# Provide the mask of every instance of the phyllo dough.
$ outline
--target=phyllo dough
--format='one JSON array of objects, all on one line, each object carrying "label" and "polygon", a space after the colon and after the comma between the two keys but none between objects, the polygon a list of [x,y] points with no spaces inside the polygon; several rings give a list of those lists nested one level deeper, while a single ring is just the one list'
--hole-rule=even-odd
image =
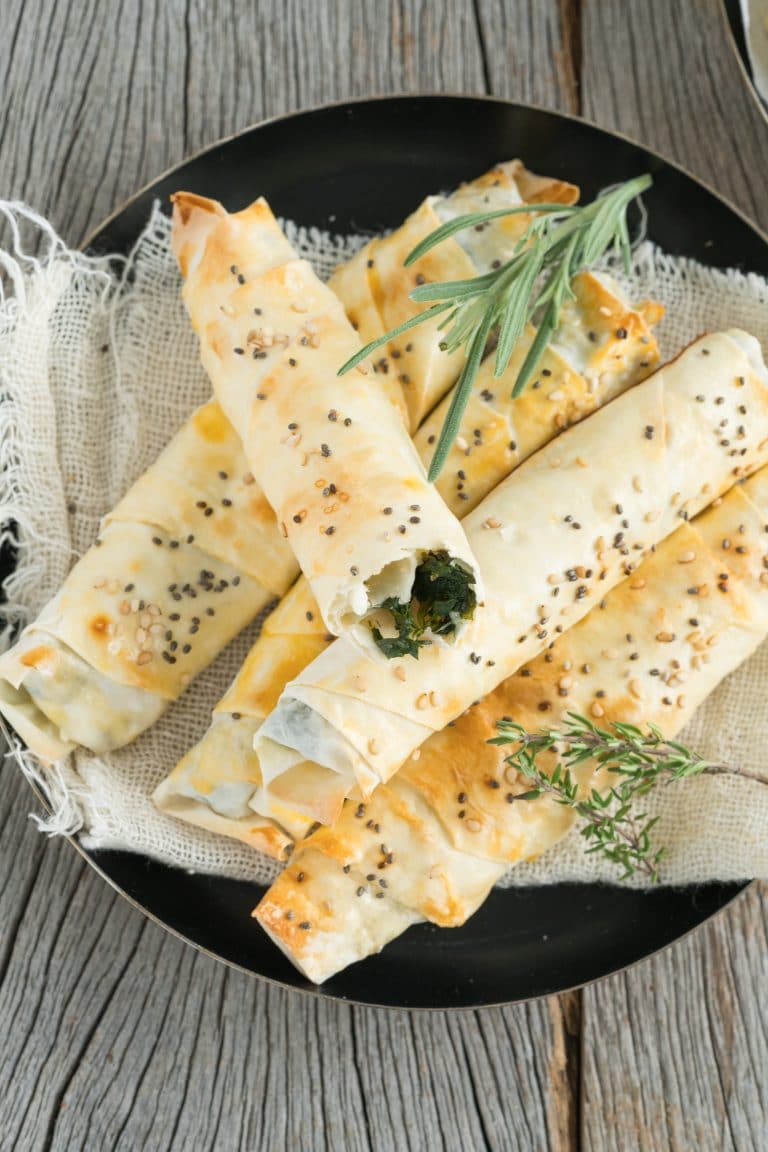
[{"label": "phyllo dough", "polygon": [[[337,269],[329,283],[356,328],[363,345],[381,337],[427,307],[410,301],[409,294],[420,284],[466,279],[489,271],[510,258],[519,239],[532,220],[528,212],[503,217],[464,231],[441,243],[406,269],[403,262],[416,245],[442,224],[461,215],[537,203],[574,204],[580,192],[573,184],[530,173],[518,159],[500,164],[446,196],[429,196],[401,226],[387,236],[372,239],[348,262]],[[465,362],[462,349],[448,355],[440,349],[439,318],[421,324],[393,340],[374,356],[374,370],[400,381],[404,394],[410,429],[414,431],[457,378]]]},{"label": "phyllo dough", "polygon": [[[659,360],[658,346],[649,326],[661,316],[661,306],[650,302],[633,309],[607,279],[586,272],[575,277],[573,303],[563,310],[563,319],[542,359],[538,376],[547,389],[532,387],[513,400],[510,396],[520,362],[515,356],[506,373],[495,383],[493,396],[478,382],[460,433],[473,441],[461,450],[460,469],[442,491],[447,503],[461,517],[536,449],[611,397],[648,375]],[[258,761],[245,736],[246,725],[252,737],[275,703],[286,683],[322,651],[327,642],[319,611],[303,577],[270,617],[226,697],[219,704],[210,730],[161,785],[154,798],[165,811],[194,824],[256,843],[264,851],[285,854],[291,839],[278,830],[263,839],[270,822],[257,818],[248,802],[262,785]],[[324,783],[324,794],[314,791],[313,804],[322,805],[324,821],[334,819],[347,792],[343,777],[314,774],[315,786]],[[434,421],[431,417],[414,440],[425,464],[431,455]],[[277,665],[273,656],[277,635],[287,658]],[[238,795],[237,809],[221,801],[233,791]],[[481,378],[492,378],[492,356],[481,371]],[[233,730],[223,718],[237,714],[238,723]],[[279,795],[272,793],[271,810],[276,815]],[[582,332],[595,332],[596,339],[582,338]],[[492,434],[489,426],[498,423],[502,431]]]},{"label": "phyllo dough", "polygon": [[[501,483],[463,522],[481,568],[487,592],[486,605],[453,646],[425,648],[418,661],[392,661],[388,667],[365,661],[344,641],[331,645],[287,687],[275,709],[254,740],[266,786],[258,805],[269,815],[269,790],[281,775],[280,797],[318,819],[305,781],[307,760],[340,776],[348,795],[355,787],[366,799],[378,783],[386,781],[418,746],[577,622],[681,522],[697,513],[739,479],[768,461],[768,375],[757,340],[745,333],[736,331],[703,336],[665,367],[543,448]],[[724,435],[722,420],[729,420],[734,434]]]},{"label": "phyllo dough", "polygon": [[[500,718],[509,717],[531,732],[560,726],[570,711],[586,715],[602,726],[620,720],[644,727],[653,723],[672,739],[719,682],[754,652],[768,632],[768,469],[763,469],[689,523],[682,523],[634,572],[607,594],[603,602],[541,654],[427,742],[367,804],[348,801],[337,824],[311,834],[260,903],[254,916],[307,978],[321,983],[351,961],[378,951],[399,910],[443,926],[462,924],[510,865],[539,856],[571,829],[575,813],[548,797],[514,802],[530,785],[505,763],[506,749],[489,744]],[[588,760],[575,773],[583,790],[608,788],[616,779]],[[354,876],[357,882],[339,886],[338,876]],[[330,905],[323,903],[324,890],[335,892]],[[303,929],[295,932],[295,917],[300,913]],[[540,766],[554,768],[552,756]]]},{"label": "phyllo dough", "polygon": [[235,432],[215,402],[196,410],[156,461],[104,521],[97,542],[72,569],[59,592],[14,646],[0,658],[0,709],[39,758],[51,762],[78,745],[99,753],[124,745],[153,723],[186,686],[270,600],[286,591],[298,570],[287,542],[277,532],[273,511],[253,480]]},{"label": "phyllo dough", "polygon": [[[421,609],[429,612],[428,636],[440,648],[464,631],[482,594],[477,567],[459,523],[429,482],[401,415],[399,385],[361,365],[342,380],[337,371],[361,346],[338,298],[292,250],[264,200],[232,216],[217,203],[179,193],[174,198],[173,242],[185,280],[184,297],[217,398],[244,442],[245,453],[310,584],[328,630],[347,638],[369,657],[386,660],[375,635],[392,620],[387,602],[409,606],[416,591]],[[457,593],[448,600],[443,593],[445,586]]]}]

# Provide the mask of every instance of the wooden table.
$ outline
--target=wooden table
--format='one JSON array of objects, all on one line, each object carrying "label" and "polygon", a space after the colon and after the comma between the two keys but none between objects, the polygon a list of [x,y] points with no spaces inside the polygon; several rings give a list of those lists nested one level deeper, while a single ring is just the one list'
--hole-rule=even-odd
[{"label": "wooden table", "polygon": [[[768,918],[764,886],[755,885],[715,922],[646,963],[580,992],[513,1008],[453,1014],[408,1014],[338,1006],[265,986],[195,953],[135,912],[89,869],[65,841],[40,838],[27,816],[33,804],[28,787],[6,763],[0,806],[0,1149],[110,1150],[401,1152],[406,1149],[645,1152],[768,1149]],[[619,129],[688,166],[768,229],[768,128],[735,62],[718,0],[196,0],[2,0],[0,7],[0,194],[32,202],[73,244],[139,186],[193,151],[260,118],[344,97],[395,91],[487,92],[582,114],[607,128]]]}]

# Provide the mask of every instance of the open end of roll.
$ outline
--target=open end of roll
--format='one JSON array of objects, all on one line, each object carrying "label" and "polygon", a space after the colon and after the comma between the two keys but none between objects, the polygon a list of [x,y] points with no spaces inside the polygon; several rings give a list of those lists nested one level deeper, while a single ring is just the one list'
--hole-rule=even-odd
[{"label": "open end of roll", "polygon": [[472,619],[477,603],[475,575],[467,566],[444,551],[423,553],[415,569],[408,601],[394,595],[385,596],[367,617],[373,639],[380,651],[389,659],[407,655],[417,658],[421,648],[431,643],[435,637],[453,639],[463,622]]}]

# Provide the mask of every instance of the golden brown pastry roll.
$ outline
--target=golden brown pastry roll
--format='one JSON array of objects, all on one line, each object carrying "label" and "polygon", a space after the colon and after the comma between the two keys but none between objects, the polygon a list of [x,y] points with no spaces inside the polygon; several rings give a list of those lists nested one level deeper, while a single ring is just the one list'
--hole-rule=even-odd
[{"label": "golden brown pastry roll", "polygon": [[[573,826],[574,812],[546,797],[514,804],[514,798],[531,786],[504,762],[505,749],[489,744],[500,718],[509,717],[530,731],[559,726],[570,711],[593,717],[599,725],[621,720],[644,727],[651,723],[673,738],[720,681],[750,656],[768,633],[768,468],[763,469],[689,523],[681,521],[679,527],[592,611],[541,654],[417,750],[390,782],[379,788],[368,803],[347,802],[336,825],[314,832],[297,850],[293,861],[265,895],[254,915],[307,978],[319,982],[379,948],[374,939],[393,938],[394,908],[447,927],[465,922],[510,864],[535,858],[558,841]],[[584,790],[609,786],[612,778],[590,760],[575,771]],[[384,919],[378,936],[373,926],[380,914]]]},{"label": "golden brown pastry roll", "polygon": [[[229,214],[217,203],[179,193],[174,199],[173,243],[185,281],[183,293],[215,395],[244,442],[245,453],[310,584],[329,631],[347,638],[369,657],[386,659],[370,627],[382,615],[379,606],[390,598],[409,603],[417,586],[434,611],[430,635],[439,647],[463,632],[482,593],[477,567],[459,523],[427,478],[399,410],[400,389],[361,365],[341,381],[337,371],[361,345],[337,297],[291,249],[264,200],[237,214]],[[425,581],[419,571],[425,562],[436,565],[463,591],[461,612],[442,612],[441,581]]]},{"label": "golden brown pastry roll", "polygon": [[[337,269],[329,283],[355,325],[363,345],[380,338],[427,307],[414,304],[408,296],[417,284],[466,279],[486,272],[512,256],[516,243],[532,220],[527,212],[504,217],[461,232],[439,245],[406,269],[403,262],[419,242],[447,221],[466,214],[539,203],[574,204],[580,191],[572,184],[530,173],[518,159],[497,165],[481,177],[462,186],[447,196],[429,196],[399,228],[387,236],[373,238],[353,259]],[[448,355],[441,350],[437,319],[415,327],[389,343],[374,358],[376,371],[398,381],[403,388],[410,430],[415,430],[460,374],[465,359],[462,349]]]},{"label": "golden brown pastry roll", "polygon": [[[574,303],[564,310],[562,321],[540,363],[539,378],[547,388],[531,388],[512,401],[511,394],[520,362],[517,354],[501,379],[493,382],[494,395],[487,394],[493,372],[491,359],[483,367],[460,432],[469,441],[454,477],[448,468],[442,496],[457,515],[462,516],[515,467],[563,429],[653,370],[659,359],[658,347],[649,325],[661,317],[661,305],[649,303],[632,308],[608,279],[584,272],[574,279]],[[163,809],[194,824],[255,843],[253,828],[259,828],[259,848],[285,855],[291,839],[275,832],[265,844],[262,830],[269,823],[258,819],[248,801],[262,785],[257,758],[244,733],[252,737],[277,700],[285,684],[326,647],[325,628],[303,577],[270,617],[230,691],[217,708],[211,729],[159,787],[155,799]],[[323,819],[333,819],[345,792],[339,777],[324,778]],[[430,418],[414,439],[425,465],[431,456],[435,420]],[[276,667],[273,652],[277,634],[288,658]],[[237,728],[226,725],[223,717],[238,715]],[[491,422],[500,427],[499,434],[489,432]]]},{"label": "golden brown pastry roll", "polygon": [[[357,790],[364,799],[391,776],[418,746],[577,622],[679,524],[680,519],[693,516],[736,481],[768,460],[768,377],[758,342],[746,333],[735,331],[704,336],[661,370],[572,428],[521,465],[462,521],[482,571],[487,601],[453,646],[425,648],[418,660],[391,661],[388,666],[365,661],[345,642],[331,645],[285,689],[276,708],[260,728],[255,742],[266,787],[258,803],[269,813],[269,793],[280,776],[280,799],[319,819],[305,782],[308,762],[340,777],[339,792]],[[728,418],[739,431],[734,439],[721,434],[720,420]]]},{"label": "golden brown pastry roll", "polygon": [[155,462],[104,520],[97,542],[72,569],[61,589],[10,650],[0,657],[0,710],[42,760],[53,761],[78,745],[101,753],[126,744],[153,723],[186,686],[271,599],[287,590],[296,573],[296,563],[287,542],[278,534],[274,513],[250,474],[238,437],[214,402],[197,409]]}]

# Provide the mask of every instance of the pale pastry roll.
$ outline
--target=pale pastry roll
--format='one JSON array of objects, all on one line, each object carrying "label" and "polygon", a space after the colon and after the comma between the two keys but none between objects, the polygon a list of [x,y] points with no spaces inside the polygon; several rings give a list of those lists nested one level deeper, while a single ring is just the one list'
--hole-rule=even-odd
[{"label": "pale pastry roll", "polygon": [[[480,426],[479,442],[462,449],[458,471],[452,477],[450,464],[444,475],[448,480],[442,490],[447,503],[461,517],[535,450],[617,392],[648,375],[659,360],[658,346],[649,326],[661,316],[661,305],[649,303],[631,309],[608,279],[583,272],[574,281],[574,303],[563,311],[563,320],[541,360],[538,377],[547,389],[532,387],[513,400],[510,396],[520,361],[516,355],[502,378],[494,383],[494,396],[483,395],[487,388],[478,383],[464,423],[468,437]],[[243,720],[238,727],[238,746],[221,755],[221,741],[229,730],[221,719],[227,713],[249,714],[242,706],[242,697],[258,695],[259,706],[252,730],[267,716],[285,684],[325,647],[307,648],[307,632],[323,633],[319,612],[302,579],[264,626],[270,644],[258,639],[231,692],[218,707],[211,729],[172,773],[155,796],[165,809],[190,822],[210,827],[215,819],[215,831],[241,838],[244,829],[250,836],[255,818],[243,796],[239,817],[224,809],[218,800],[232,782],[240,795],[244,781],[251,781],[254,796],[262,783],[257,758],[250,748],[241,754]],[[322,804],[324,822],[336,815],[347,791],[343,775],[325,774]],[[430,417],[414,440],[426,464],[432,451],[434,419]],[[278,673],[271,656],[276,631],[295,661],[283,661]],[[202,760],[206,764],[205,789],[190,790],[190,770]],[[275,815],[282,782],[275,780],[271,806]],[[267,843],[267,852],[275,842],[284,855],[286,837]],[[489,433],[489,425],[496,420],[503,427],[498,435]],[[265,710],[264,684],[269,685],[270,703]],[[480,378],[493,378],[486,361]],[[321,804],[319,792],[314,794],[313,803]],[[509,436],[517,437],[511,449]]]},{"label": "pale pastry roll", "polygon": [[[754,652],[768,632],[768,469],[763,469],[688,524],[683,522],[635,572],[609,592],[602,603],[540,655],[427,742],[367,804],[348,802],[335,826],[318,830],[298,847],[292,863],[267,892],[254,915],[306,977],[319,983],[340,970],[343,964],[379,951],[373,921],[383,913],[392,924],[392,905],[447,927],[464,922],[510,865],[540,856],[573,826],[574,812],[547,797],[519,802],[514,799],[531,786],[504,762],[508,749],[488,744],[500,719],[509,717],[531,732],[563,725],[570,711],[586,715],[602,726],[620,720],[644,727],[652,723],[672,739],[720,682]],[[610,787],[615,778],[588,760],[575,771],[582,789]],[[322,885],[338,893],[330,908],[322,904]],[[334,886],[338,875],[360,878],[356,885]],[[296,934],[291,913],[300,908],[304,929]],[[539,763],[551,769],[557,761],[551,756]],[[354,934],[347,934],[348,916],[354,919]],[[409,851],[396,851],[405,837]],[[433,899],[438,884],[443,900]]]},{"label": "pale pastry roll", "polygon": [[[421,743],[572,627],[679,524],[768,460],[768,375],[757,340],[745,333],[734,331],[704,336],[651,377],[569,429],[513,472],[463,521],[487,588],[486,603],[453,646],[424,648],[418,661],[366,662],[345,642],[333,644],[289,684],[255,738],[266,790],[255,802],[269,814],[269,792],[280,775],[281,802],[292,801],[309,816],[315,815],[310,792],[303,785],[307,760],[341,776],[349,794],[356,787],[364,798],[392,775]],[[733,436],[722,433],[724,418],[736,430]]]},{"label": "pale pastry roll", "polygon": [[[489,271],[510,258],[519,239],[532,220],[527,212],[500,218],[455,234],[407,268],[403,264],[414,247],[442,224],[461,215],[537,203],[574,204],[580,192],[574,185],[530,173],[518,159],[501,164],[445,196],[429,196],[401,226],[387,236],[373,238],[353,259],[338,268],[329,282],[356,328],[363,344],[379,338],[429,306],[414,304],[409,295],[418,284],[467,279]],[[464,363],[463,349],[447,355],[440,347],[439,318],[403,333],[374,355],[374,370],[401,383],[412,432],[458,378]]]},{"label": "pale pastry roll", "polygon": [[[310,584],[329,632],[345,636],[367,656],[384,660],[371,628],[391,618],[388,609],[378,610],[385,600],[409,606],[416,588],[421,588],[420,605],[430,608],[430,636],[439,648],[463,631],[482,595],[477,568],[459,523],[428,480],[394,398],[363,364],[341,380],[337,370],[360,348],[360,342],[334,293],[318,279],[308,262],[295,258],[264,200],[232,216],[217,203],[179,194],[175,197],[173,241],[185,280],[183,297],[200,340],[201,356],[221,405],[243,440],[245,453]],[[442,610],[444,581],[456,586],[458,608]],[[425,563],[430,573],[438,566],[444,575],[433,581],[424,575]],[[235,248],[241,253],[238,264],[230,262]]]},{"label": "pale pastry roll", "polygon": [[[276,797],[272,819],[261,817],[250,807],[249,801],[262,784],[258,758],[252,746],[257,728],[276,703],[283,686],[334,639],[325,628],[306,580],[299,579],[267,618],[259,636],[229,690],[216,707],[210,728],[158,787],[152,798],[160,810],[194,825],[238,839],[278,859],[289,856],[295,838],[301,838],[312,824],[310,820],[281,805]],[[339,806],[334,796],[332,813]]]},{"label": "pale pastry roll", "polygon": [[[530,324],[514,349],[508,367],[499,379],[495,376],[495,355],[488,355],[477,374],[461,424],[436,485],[446,503],[460,518],[465,516],[518,465],[555,436],[648,375],[659,365],[659,348],[651,330],[663,314],[663,307],[652,300],[631,305],[608,275],[582,272],[572,282],[573,297],[563,305],[558,327],[540,359],[531,381],[516,398],[511,394],[536,331]],[[429,416],[413,439],[426,466],[431,459],[452,398],[450,394]]]},{"label": "pale pastry roll", "polygon": [[128,743],[154,722],[186,686],[273,597],[287,590],[298,568],[287,542],[279,535],[272,509],[254,481],[237,435],[213,401],[194,412],[160,456],[104,520],[97,541],[75,565],[56,596],[0,660],[0,709],[32,751],[45,761],[54,761],[79,745],[100,754]]}]

